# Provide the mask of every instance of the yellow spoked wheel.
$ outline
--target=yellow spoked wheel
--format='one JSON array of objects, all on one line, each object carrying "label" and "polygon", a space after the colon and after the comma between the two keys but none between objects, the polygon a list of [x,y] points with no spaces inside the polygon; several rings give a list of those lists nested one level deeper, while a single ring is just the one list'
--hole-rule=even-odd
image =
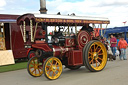
[{"label": "yellow spoked wheel", "polygon": [[33,57],[28,61],[27,70],[30,75],[34,77],[38,77],[42,75],[43,73],[43,63],[41,62],[40,61],[39,57],[33,56],[35,57]]},{"label": "yellow spoked wheel", "polygon": [[44,74],[46,77],[47,78],[51,80],[53,80],[59,78],[60,74],[61,76],[62,70],[62,64],[60,60],[61,59],[59,59],[55,57],[50,57],[46,59],[44,63],[43,68]]},{"label": "yellow spoked wheel", "polygon": [[103,43],[99,42],[101,41],[92,40],[94,41],[90,41],[87,45],[86,44],[83,50],[83,55],[84,65],[91,71],[96,71],[94,72],[99,71],[100,71],[106,66],[107,60],[107,52],[106,48]]}]

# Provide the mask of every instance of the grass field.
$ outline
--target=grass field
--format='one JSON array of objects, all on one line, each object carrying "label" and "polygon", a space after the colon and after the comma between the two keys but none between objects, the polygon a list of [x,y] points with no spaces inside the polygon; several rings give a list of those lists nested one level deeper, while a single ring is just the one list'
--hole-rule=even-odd
[{"label": "grass field", "polygon": [[23,69],[27,68],[27,61],[25,62],[17,62],[17,63],[13,65],[1,66],[0,67],[0,74],[2,72],[6,72],[11,71]]}]

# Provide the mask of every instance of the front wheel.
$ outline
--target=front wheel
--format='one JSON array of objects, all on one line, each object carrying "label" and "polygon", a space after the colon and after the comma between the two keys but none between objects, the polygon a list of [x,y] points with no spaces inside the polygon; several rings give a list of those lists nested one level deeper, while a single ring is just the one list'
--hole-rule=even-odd
[{"label": "front wheel", "polygon": [[55,57],[50,57],[46,59],[43,66],[43,70],[44,74],[46,77],[47,78],[51,80],[55,80],[55,79],[59,78],[60,74],[61,76],[62,70],[62,64],[60,60],[61,59],[59,59]]},{"label": "front wheel", "polygon": [[88,44],[86,44],[83,50],[83,60],[84,64],[86,67],[87,68],[91,71],[96,72],[103,70],[106,65],[107,61],[107,51],[104,45],[104,44],[99,41],[95,40],[88,42]]},{"label": "front wheel", "polygon": [[43,69],[42,71],[43,67],[43,63],[41,62],[40,61],[39,57],[35,57],[37,56],[33,57],[28,61],[27,70],[30,75],[34,77],[38,77],[42,75],[43,73]]}]

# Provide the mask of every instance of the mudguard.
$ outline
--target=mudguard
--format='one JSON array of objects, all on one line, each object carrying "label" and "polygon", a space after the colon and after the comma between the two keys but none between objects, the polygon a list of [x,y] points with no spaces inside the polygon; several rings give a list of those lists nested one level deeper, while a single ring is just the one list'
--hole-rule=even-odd
[{"label": "mudguard", "polygon": [[52,49],[47,45],[49,44],[44,43],[42,44],[34,44],[33,43],[32,48],[34,48],[40,49],[46,52],[52,51]]}]

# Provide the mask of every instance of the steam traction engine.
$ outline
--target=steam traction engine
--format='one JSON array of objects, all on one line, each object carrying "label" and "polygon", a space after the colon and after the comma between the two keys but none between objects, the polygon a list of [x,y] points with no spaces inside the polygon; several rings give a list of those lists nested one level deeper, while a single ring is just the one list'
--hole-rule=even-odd
[{"label": "steam traction engine", "polygon": [[[103,43],[93,35],[93,29],[96,25],[94,24],[100,24],[100,25],[102,29],[102,24],[109,24],[109,20],[106,18],[87,17],[73,16],[54,15],[42,14],[24,14],[17,19],[17,23],[20,27],[22,34],[24,42],[25,48],[29,49],[29,55],[33,55],[35,57],[33,57],[29,60],[27,69],[30,75],[31,75],[35,77],[41,76],[44,72],[44,74],[47,78],[51,80],[56,79],[61,75],[62,71],[62,65],[64,65],[68,68],[72,70],[78,69],[82,66],[84,65],[88,69],[93,72],[97,72],[103,70],[106,64],[107,60],[107,52],[105,47]],[[48,39],[48,35],[47,30],[51,30],[51,26],[53,28],[54,26],[54,30],[52,34],[51,39]],[[80,29],[78,32],[78,28]],[[38,37],[38,35],[40,36],[42,37]],[[30,54],[33,53],[34,51],[34,54]]]}]

